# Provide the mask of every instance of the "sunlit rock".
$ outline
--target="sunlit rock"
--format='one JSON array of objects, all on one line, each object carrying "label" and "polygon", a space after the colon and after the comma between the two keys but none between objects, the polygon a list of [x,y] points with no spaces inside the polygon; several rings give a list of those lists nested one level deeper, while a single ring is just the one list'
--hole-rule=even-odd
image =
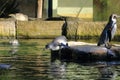
[{"label": "sunlit rock", "polygon": [[15,20],[24,21],[28,21],[28,16],[22,13],[17,13],[15,14],[10,14],[9,16],[15,19]]}]

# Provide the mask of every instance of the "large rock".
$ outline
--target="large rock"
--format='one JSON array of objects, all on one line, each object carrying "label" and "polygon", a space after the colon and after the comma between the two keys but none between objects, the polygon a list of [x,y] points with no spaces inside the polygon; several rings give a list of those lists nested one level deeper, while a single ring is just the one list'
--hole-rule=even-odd
[{"label": "large rock", "polygon": [[[113,46],[109,49],[103,46],[103,47],[98,46],[94,44],[89,43],[79,42],[67,42],[66,38],[64,37],[66,36],[61,36],[57,37],[52,41],[46,45],[46,49],[50,49],[51,51],[52,58],[56,58],[55,57],[60,59],[69,60],[85,61],[90,61],[105,60],[120,60],[120,47],[118,46],[114,47],[116,46]],[[84,43],[84,45],[82,44]]]},{"label": "large rock", "polygon": [[106,60],[110,61],[113,60],[120,60],[119,56],[120,58],[120,47],[113,47],[110,49],[104,48],[106,47],[101,47],[90,45],[84,45],[82,46],[74,46],[61,49],[61,53],[59,54],[62,56],[59,56],[63,59],[77,60],[80,61],[92,61],[103,60],[101,61]]},{"label": "large rock", "polygon": [[[120,60],[120,47],[118,46],[115,47],[115,46],[110,49],[108,49],[104,47],[99,47],[95,45],[75,45],[77,46],[73,45],[75,46],[71,46],[60,49],[62,50],[55,51],[51,51],[51,55],[54,55],[51,57],[56,57],[57,60],[57,58],[60,59],[64,60],[67,61],[65,60],[69,61],[67,60],[71,61],[71,60],[73,61],[75,61],[73,60],[82,62],[87,61],[107,61]],[[56,55],[58,56],[53,56]]]}]

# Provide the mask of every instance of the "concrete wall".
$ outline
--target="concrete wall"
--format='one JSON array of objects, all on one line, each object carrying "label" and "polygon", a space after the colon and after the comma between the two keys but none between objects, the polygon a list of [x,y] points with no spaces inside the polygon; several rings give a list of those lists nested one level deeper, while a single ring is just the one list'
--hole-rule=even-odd
[{"label": "concrete wall", "polygon": [[[20,38],[54,38],[61,35],[62,31],[63,23],[65,22],[61,21],[42,21],[38,20],[34,21],[17,21],[15,24],[15,21],[7,20],[0,20],[0,37],[2,38],[6,38],[15,37],[17,33],[17,37]],[[76,22],[72,21],[68,21],[67,32],[67,36],[70,40],[70,38],[73,39],[74,39],[76,35],[78,39],[84,38],[85,39],[90,39],[92,38],[93,40],[95,36],[98,40],[98,38],[100,35],[103,29],[107,23],[108,22],[83,22],[79,21],[76,25]],[[115,40],[120,40],[119,35],[120,37],[120,22],[118,22],[118,26],[117,31],[115,35]]]},{"label": "concrete wall", "polygon": [[57,36],[60,36],[62,31],[62,29],[63,21],[17,21],[17,22],[10,20],[0,20],[0,38],[15,38],[16,34],[17,36],[17,38],[53,38]]},{"label": "concrete wall", "polygon": [[15,37],[16,33],[15,24],[15,22],[10,20],[3,20],[1,21],[0,22],[0,38],[6,38]]},{"label": "concrete wall", "polygon": [[61,35],[63,22],[59,21],[26,21],[24,22],[20,21],[17,23],[17,27],[18,33],[17,34],[19,38],[53,38],[57,36],[60,36]]}]

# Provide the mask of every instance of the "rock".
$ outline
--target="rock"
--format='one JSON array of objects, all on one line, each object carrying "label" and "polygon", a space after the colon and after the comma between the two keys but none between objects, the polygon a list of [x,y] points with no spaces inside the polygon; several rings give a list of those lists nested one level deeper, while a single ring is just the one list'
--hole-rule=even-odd
[{"label": "rock", "polygon": [[108,49],[104,47],[100,47],[93,45],[83,45],[79,46],[73,46],[60,49],[62,50],[55,51],[51,51],[51,56],[53,57],[50,57],[55,59],[53,60],[59,59],[67,61],[72,61],[70,60],[74,61],[78,61],[82,62],[87,61],[107,61],[120,60],[120,47],[113,47],[110,49]]},{"label": "rock", "polygon": [[22,13],[17,13],[15,14],[10,14],[9,16],[15,19],[15,20],[24,21],[28,21],[28,16]]},{"label": "rock", "polygon": [[[56,37],[53,41],[49,43],[46,47],[47,48],[51,50],[51,54],[55,54],[56,56],[53,55],[53,59],[54,57],[58,58],[57,57],[60,59],[69,60],[86,61],[90,61],[105,60],[109,61],[114,60],[120,60],[120,47],[118,46],[113,46],[109,49],[108,49],[105,47],[101,47],[94,44],[81,42],[67,42],[66,38],[62,36],[58,36],[60,37]],[[61,45],[62,44],[64,45]]]},{"label": "rock", "polygon": [[66,48],[61,49],[61,54],[62,56],[60,57],[63,57],[67,59],[68,59],[69,56],[72,60],[86,61],[90,61],[105,60],[110,60],[108,61],[115,60],[120,60],[119,56],[120,58],[120,47],[113,47],[110,49],[104,48],[106,47],[101,47],[90,45],[85,45],[81,46],[74,46]]}]

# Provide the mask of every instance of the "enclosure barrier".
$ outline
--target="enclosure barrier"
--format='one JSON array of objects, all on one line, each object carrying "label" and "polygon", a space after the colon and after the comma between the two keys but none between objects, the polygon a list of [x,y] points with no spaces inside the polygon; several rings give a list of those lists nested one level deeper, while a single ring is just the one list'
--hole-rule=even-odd
[{"label": "enclosure barrier", "polygon": [[16,25],[17,25],[17,34],[18,38],[53,38],[57,36],[61,35],[61,29],[62,31],[61,27],[63,23],[62,21],[18,21]]},{"label": "enclosure barrier", "polygon": [[[1,38],[5,38],[16,37],[17,35],[17,38],[55,38],[56,36],[60,36],[64,30],[63,27],[64,21],[43,21],[39,20],[29,21],[21,21],[5,20],[0,20],[0,36]],[[77,39],[83,38],[88,39],[88,38],[97,37],[97,39],[100,35],[103,29],[106,24],[106,22],[86,22],[78,21],[80,22],[71,21],[67,21],[66,32],[67,30],[67,38],[72,39],[76,38]],[[118,27],[115,37],[116,40],[119,40],[120,30],[120,24],[118,21]]]},{"label": "enclosure barrier", "polygon": [[16,21],[8,20],[4,20],[0,21],[0,37],[2,38],[6,38],[15,37],[16,35],[15,22]]}]

